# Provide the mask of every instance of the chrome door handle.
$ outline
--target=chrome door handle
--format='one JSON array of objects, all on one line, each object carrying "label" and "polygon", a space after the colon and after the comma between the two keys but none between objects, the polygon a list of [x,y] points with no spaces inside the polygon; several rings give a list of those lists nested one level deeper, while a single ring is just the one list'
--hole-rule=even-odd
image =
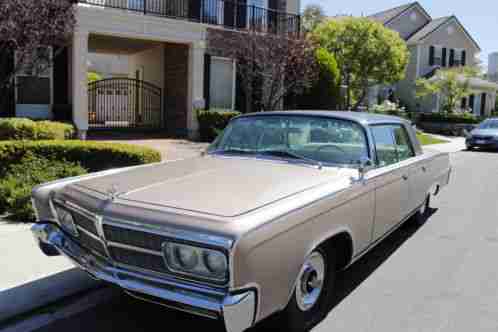
[{"label": "chrome door handle", "polygon": [[406,180],[404,181],[408,180],[409,176],[408,178],[408,175],[404,175],[402,176],[403,180]]}]

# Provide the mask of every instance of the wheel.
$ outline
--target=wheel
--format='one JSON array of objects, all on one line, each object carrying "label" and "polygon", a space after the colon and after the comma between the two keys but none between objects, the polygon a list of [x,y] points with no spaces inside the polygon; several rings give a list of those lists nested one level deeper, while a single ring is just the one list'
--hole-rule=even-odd
[{"label": "wheel", "polygon": [[307,258],[299,274],[293,294],[289,303],[279,317],[278,322],[284,331],[299,332],[308,331],[326,317],[331,303],[333,293],[336,270],[336,258],[334,253],[327,252],[322,248],[318,248]]},{"label": "wheel", "polygon": [[424,224],[426,221],[428,217],[428,213],[430,206],[430,194],[428,194],[425,201],[424,202],[419,209],[415,214],[412,219],[414,224],[419,226]]}]

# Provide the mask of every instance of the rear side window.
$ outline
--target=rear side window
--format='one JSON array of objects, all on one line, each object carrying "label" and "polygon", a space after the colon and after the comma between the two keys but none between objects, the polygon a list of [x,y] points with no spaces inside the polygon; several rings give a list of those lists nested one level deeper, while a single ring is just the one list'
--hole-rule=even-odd
[{"label": "rear side window", "polygon": [[414,150],[413,149],[409,138],[405,128],[400,125],[394,125],[393,128],[394,136],[396,145],[396,149],[398,154],[398,160],[401,161],[408,159],[415,156]]},{"label": "rear side window", "polygon": [[405,128],[400,125],[377,125],[371,127],[372,134],[374,139],[377,156],[377,162],[380,167],[388,166],[393,164],[410,158],[415,155],[409,138]]}]

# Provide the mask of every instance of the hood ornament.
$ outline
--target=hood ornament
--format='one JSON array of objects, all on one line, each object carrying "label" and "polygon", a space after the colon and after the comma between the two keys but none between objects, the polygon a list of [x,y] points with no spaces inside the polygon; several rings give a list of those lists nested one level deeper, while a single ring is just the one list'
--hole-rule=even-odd
[{"label": "hood ornament", "polygon": [[108,194],[111,201],[114,201],[117,197],[119,195],[119,191],[118,186],[117,184],[112,184],[110,188],[107,190],[107,194]]}]

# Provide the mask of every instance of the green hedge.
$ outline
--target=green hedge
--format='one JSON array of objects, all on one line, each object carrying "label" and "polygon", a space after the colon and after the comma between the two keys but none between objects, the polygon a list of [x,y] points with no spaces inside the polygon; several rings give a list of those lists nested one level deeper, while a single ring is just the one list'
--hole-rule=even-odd
[{"label": "green hedge", "polygon": [[92,172],[109,169],[150,163],[161,161],[161,154],[155,150],[147,148],[124,144],[93,142],[72,140],[70,141],[6,141],[0,142],[0,176],[11,165],[19,162],[28,152],[35,156],[51,160],[65,160],[71,162],[80,163],[82,167]]},{"label": "green hedge", "polygon": [[145,164],[160,161],[161,157],[160,153],[152,149],[123,144],[76,141],[0,141],[0,214],[7,212],[10,218],[17,221],[32,221],[34,217],[30,202],[31,189],[39,184],[58,179],[98,171],[115,168]]},{"label": "green hedge", "polygon": [[227,125],[230,120],[236,116],[240,115],[240,112],[232,111],[205,110],[204,110],[197,110],[197,118],[199,123],[199,127],[200,139],[204,142],[212,142],[218,135]]},{"label": "green hedge", "polygon": [[30,201],[32,188],[38,184],[56,180],[62,178],[76,176],[84,174],[88,172],[78,164],[57,160],[50,160],[43,158],[39,158],[28,152],[18,163],[11,165],[0,180],[0,213],[8,213],[10,219],[18,221],[33,221],[34,217],[34,212]]},{"label": "green hedge", "polygon": [[472,124],[476,124],[480,123],[483,119],[472,114],[466,113],[461,114],[441,113],[423,113],[418,116],[418,121],[423,122],[451,123]]},{"label": "green hedge", "polygon": [[74,136],[74,128],[71,124],[49,121],[35,121],[24,118],[6,118],[4,119],[0,119],[0,140],[60,140],[69,139]]}]

